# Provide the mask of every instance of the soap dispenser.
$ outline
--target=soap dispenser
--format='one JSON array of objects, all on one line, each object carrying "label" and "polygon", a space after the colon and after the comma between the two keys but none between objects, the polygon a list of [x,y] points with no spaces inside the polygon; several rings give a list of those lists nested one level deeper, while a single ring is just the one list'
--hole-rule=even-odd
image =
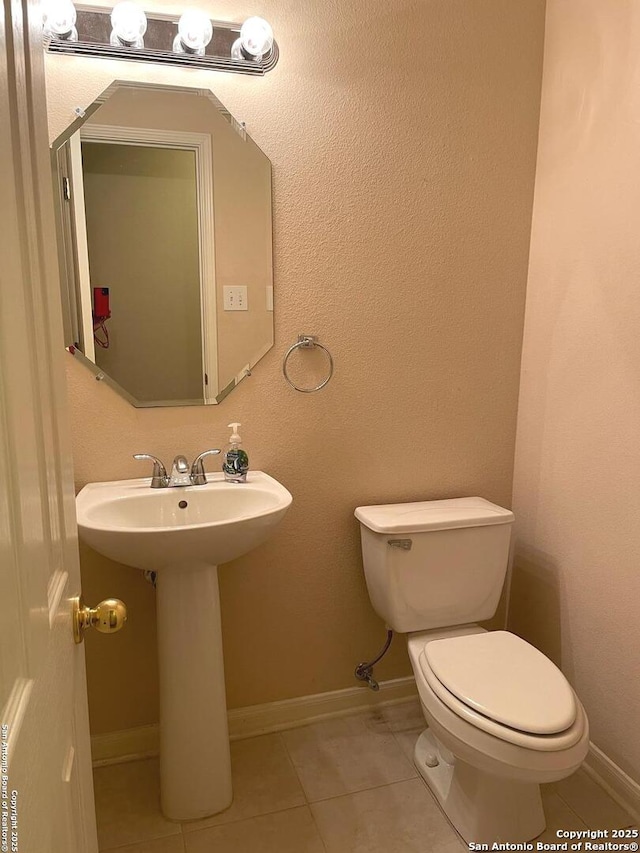
[{"label": "soap dispenser", "polygon": [[241,446],[241,438],[238,432],[238,428],[242,425],[239,423],[232,423],[228,425],[232,430],[228,448],[225,453],[222,467],[225,476],[225,480],[230,482],[241,483],[246,481],[247,473],[249,466],[249,462],[247,454]]}]

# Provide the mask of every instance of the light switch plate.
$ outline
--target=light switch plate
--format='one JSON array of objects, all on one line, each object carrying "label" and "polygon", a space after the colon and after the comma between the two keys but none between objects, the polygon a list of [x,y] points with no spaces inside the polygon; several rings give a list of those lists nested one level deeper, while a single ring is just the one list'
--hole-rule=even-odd
[{"label": "light switch plate", "polygon": [[224,311],[244,311],[248,310],[248,303],[247,286],[224,286],[223,291]]}]

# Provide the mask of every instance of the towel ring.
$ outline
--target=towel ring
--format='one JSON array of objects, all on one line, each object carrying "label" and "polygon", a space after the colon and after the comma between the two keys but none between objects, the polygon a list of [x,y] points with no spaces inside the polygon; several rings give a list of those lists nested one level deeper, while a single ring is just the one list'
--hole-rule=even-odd
[{"label": "towel ring", "polygon": [[[318,342],[317,336],[311,335],[298,335],[298,341],[291,346],[284,355],[282,369],[284,377],[290,386],[295,390],[302,393],[313,393],[320,390],[325,387],[333,376],[334,368],[334,362],[331,354],[327,347]],[[319,384],[312,388],[301,388],[294,383],[289,376],[287,371],[288,361],[292,353],[299,348],[304,348],[308,349],[318,347],[326,352],[329,362],[329,372],[326,378]]]}]

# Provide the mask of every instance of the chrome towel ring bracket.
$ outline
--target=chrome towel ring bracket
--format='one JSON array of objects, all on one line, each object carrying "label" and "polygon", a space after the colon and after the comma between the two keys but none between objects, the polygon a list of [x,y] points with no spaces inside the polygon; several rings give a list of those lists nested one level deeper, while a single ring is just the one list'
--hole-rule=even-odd
[{"label": "chrome towel ring bracket", "polygon": [[[290,386],[300,393],[313,393],[320,390],[325,387],[333,376],[334,368],[334,363],[333,358],[328,348],[319,342],[317,336],[311,335],[298,335],[298,341],[291,346],[284,355],[282,369],[284,377]],[[296,385],[291,379],[288,374],[288,361],[293,352],[298,349],[312,349],[319,348],[323,350],[328,358],[329,366],[328,374],[325,379],[316,386],[311,388],[302,388]]]}]

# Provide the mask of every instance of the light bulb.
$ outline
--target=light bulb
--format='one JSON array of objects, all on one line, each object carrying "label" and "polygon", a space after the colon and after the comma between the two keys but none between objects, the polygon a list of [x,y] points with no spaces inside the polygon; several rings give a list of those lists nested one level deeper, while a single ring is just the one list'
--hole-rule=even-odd
[{"label": "light bulb", "polygon": [[212,39],[213,29],[211,21],[204,12],[197,10],[189,10],[181,16],[178,25],[178,35],[174,38],[173,48],[174,52],[204,55],[206,47]]},{"label": "light bulb", "polygon": [[233,42],[230,52],[231,57],[235,60],[245,60],[248,58],[243,51],[242,47],[242,43],[240,37]]},{"label": "light bulb", "polygon": [[259,17],[251,17],[245,21],[240,30],[240,39],[241,47],[246,56],[257,60],[270,50],[273,44],[274,39],[272,29],[268,22]]},{"label": "light bulb", "polygon": [[57,39],[77,41],[78,35],[75,26],[77,16],[75,8],[71,0],[49,0],[43,4],[43,15],[45,31]]},{"label": "light bulb", "polygon": [[114,7],[111,14],[111,23],[113,28],[110,39],[112,45],[123,45],[143,48],[144,44],[143,37],[147,28],[147,20],[144,11],[135,3],[130,0],[125,0]]}]

